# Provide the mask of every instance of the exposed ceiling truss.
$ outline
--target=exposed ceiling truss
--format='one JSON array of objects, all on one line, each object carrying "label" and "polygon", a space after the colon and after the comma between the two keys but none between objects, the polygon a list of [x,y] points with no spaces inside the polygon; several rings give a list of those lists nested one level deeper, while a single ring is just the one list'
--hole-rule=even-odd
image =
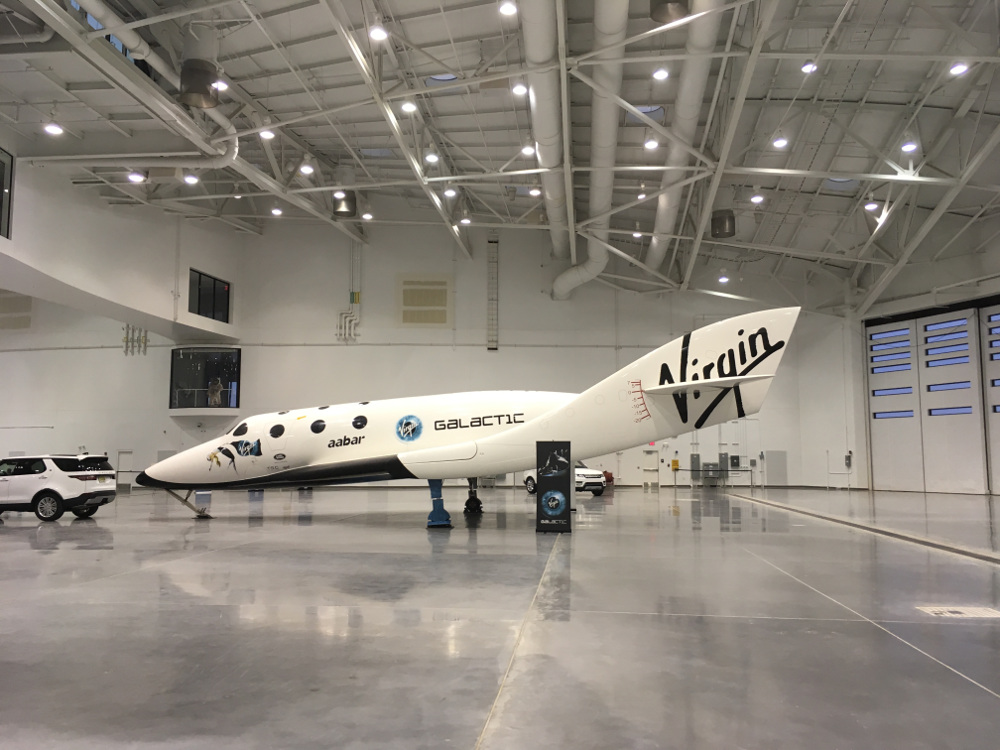
[{"label": "exposed ceiling truss", "polygon": [[[906,305],[1000,292],[1000,98],[997,87],[1000,9],[990,0],[833,0],[690,0],[690,16],[662,26],[649,18],[649,0],[630,0],[624,41],[595,49],[595,9],[625,0],[532,0],[531,12],[555,19],[547,53],[529,50],[520,13],[501,14],[497,0],[215,0],[183,3],[170,0],[87,0],[81,4],[59,0],[0,0],[0,125],[14,137],[23,162],[66,166],[79,189],[96,190],[112,205],[145,205],[245,232],[263,233],[271,221],[312,221],[365,243],[369,224],[407,225],[445,233],[458,255],[472,258],[477,227],[552,233],[557,263],[583,266],[590,251],[609,255],[594,279],[626,293],[668,295],[688,290],[782,304],[790,301],[837,314],[869,316]],[[217,110],[209,113],[177,103],[176,78],[118,39],[139,41],[179,74],[190,24],[216,35],[222,92]],[[560,134],[546,162],[534,149],[540,114],[518,88],[545,75],[558,75],[558,117],[546,131]],[[612,100],[620,113],[613,165],[592,166],[593,138],[590,103],[595,95]],[[597,172],[613,177],[612,205],[590,216],[587,204]],[[684,113],[681,91],[698,65],[708,66],[699,109]],[[358,215],[340,218],[332,211],[340,190],[358,191]],[[718,27],[714,45],[693,53],[689,42],[710,17]],[[598,83],[606,65],[622,65],[621,87]],[[719,211],[732,211],[731,232],[712,230]],[[54,140],[41,127],[54,120],[66,131]],[[693,136],[677,123],[684,116],[697,119]],[[143,184],[128,181],[131,170],[149,172]],[[186,170],[201,178],[195,186],[180,180]],[[156,169],[162,164],[191,164],[190,169]]]}]

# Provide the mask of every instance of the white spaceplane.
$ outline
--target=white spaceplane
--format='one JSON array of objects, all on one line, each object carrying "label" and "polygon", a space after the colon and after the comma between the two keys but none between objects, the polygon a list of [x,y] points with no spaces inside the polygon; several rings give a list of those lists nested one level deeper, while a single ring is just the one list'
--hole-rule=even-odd
[{"label": "white spaceplane", "polygon": [[[312,486],[395,479],[428,479],[434,499],[440,498],[440,480],[493,475],[530,468],[535,462],[536,441],[571,440],[573,459],[584,459],[667,438],[759,412],[800,311],[795,307],[750,313],[707,325],[665,344],[579,394],[531,391],[484,391],[373,401],[293,410],[247,417],[228,433],[152,465],[137,477],[138,484],[172,491],[220,488],[251,489]],[[479,512],[473,482],[467,511]]]}]

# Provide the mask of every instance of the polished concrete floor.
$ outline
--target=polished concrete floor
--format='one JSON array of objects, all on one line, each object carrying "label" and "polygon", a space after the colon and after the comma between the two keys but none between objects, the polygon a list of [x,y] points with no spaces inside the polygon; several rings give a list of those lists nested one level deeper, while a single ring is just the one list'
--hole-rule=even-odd
[{"label": "polished concrete floor", "polygon": [[924,613],[919,606],[1000,608],[1000,567],[709,492],[618,490],[600,498],[578,497],[573,535],[535,534],[533,499],[510,488],[482,491],[486,512],[477,526],[462,518],[460,489],[445,490],[456,528],[430,532],[423,527],[429,504],[422,489],[354,488],[311,492],[217,493],[205,522],[159,492],[125,495],[91,519],[39,524],[31,515],[5,513],[0,528],[0,746],[5,750],[71,749],[446,748],[672,748],[701,749],[994,748],[1000,741],[1000,619],[963,619]]}]

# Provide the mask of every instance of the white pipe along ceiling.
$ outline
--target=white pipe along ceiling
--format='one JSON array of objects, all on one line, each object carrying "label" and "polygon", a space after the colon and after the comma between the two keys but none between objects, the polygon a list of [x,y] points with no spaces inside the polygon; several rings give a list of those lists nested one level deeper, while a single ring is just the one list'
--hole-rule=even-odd
[{"label": "white pipe along ceiling", "polygon": [[[715,50],[722,16],[720,12],[710,12],[689,24],[686,51],[688,55],[682,69],[671,120],[671,129],[678,138],[691,147],[694,143],[713,59],[707,54]],[[664,191],[658,197],[652,237],[646,257],[646,265],[656,271],[661,266],[674,230],[682,198],[683,187],[679,186],[671,187],[683,179],[685,173],[668,170],[663,173],[660,187]],[[674,140],[667,145],[666,167],[682,167],[690,164],[691,154]],[[691,5],[692,15],[713,10],[722,5],[722,0],[694,0]]]},{"label": "white pipe along ceiling", "polygon": [[557,61],[556,0],[532,0],[521,4],[522,28],[526,63],[532,67],[550,66],[549,70],[539,73],[532,73],[527,76],[529,103],[531,114],[532,131],[539,166],[554,171],[541,174],[540,179],[552,242],[552,255],[560,260],[569,257],[569,243],[566,207],[567,196],[564,179],[558,170],[562,165],[562,142],[560,92],[560,74],[552,65]]},{"label": "white pipe along ceiling", "polygon": [[[596,216],[606,213],[612,208],[615,177],[613,169],[616,159],[620,113],[618,104],[603,92],[594,90],[592,94],[591,117],[591,166],[589,190],[589,215]],[[620,44],[626,39],[629,3],[625,0],[594,0],[594,51]],[[579,286],[597,277],[607,266],[609,254],[605,246],[590,238],[587,244],[587,261],[563,271],[554,281],[552,295],[553,299],[564,300]],[[620,46],[597,55],[598,60],[611,59],[620,61],[602,63],[594,67],[593,78],[598,85],[617,95],[621,90],[623,71]],[[609,216],[590,224],[590,232],[598,239],[607,242],[609,235]]]}]

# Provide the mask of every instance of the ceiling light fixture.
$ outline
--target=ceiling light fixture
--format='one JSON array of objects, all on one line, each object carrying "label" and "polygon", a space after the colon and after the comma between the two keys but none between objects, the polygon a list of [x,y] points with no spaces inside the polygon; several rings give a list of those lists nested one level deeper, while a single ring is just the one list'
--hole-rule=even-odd
[{"label": "ceiling light fixture", "polygon": [[310,161],[304,160],[299,168],[299,172],[304,175],[313,175],[315,168]]},{"label": "ceiling light fixture", "polygon": [[457,196],[457,191],[454,186],[449,185],[444,189],[443,194],[448,198],[453,198]]},{"label": "ceiling light fixture", "polygon": [[801,69],[803,73],[810,74],[818,70],[818,66],[813,60],[809,60],[804,64],[802,65]]},{"label": "ceiling light fixture", "polygon": [[501,15],[508,16],[514,16],[517,12],[517,5],[511,0],[505,0],[499,4],[499,11]]},{"label": "ceiling light fixture", "polygon": [[729,279],[724,268],[720,269],[720,275],[718,279],[719,283],[723,284],[728,283]]},{"label": "ceiling light fixture", "polygon": [[650,0],[650,16],[652,20],[662,24],[672,23],[680,20],[691,13],[687,2],[679,2],[675,0]]},{"label": "ceiling light fixture", "polygon": [[918,147],[916,140],[910,137],[905,139],[900,148],[905,153],[912,153],[916,151]]},{"label": "ceiling light fixture", "polygon": [[189,173],[183,177],[184,182],[190,185],[194,185],[199,182],[199,178],[197,175]]},{"label": "ceiling light fixture", "polygon": [[50,122],[44,126],[45,132],[51,135],[56,136],[63,134],[64,130],[60,125],[54,122]]},{"label": "ceiling light fixture", "polygon": [[533,156],[535,153],[535,148],[532,144],[528,143],[522,147],[521,152],[524,156]]},{"label": "ceiling light fixture", "polygon": [[144,182],[146,179],[146,174],[142,172],[137,171],[133,171],[128,174],[128,178],[131,182],[136,184]]},{"label": "ceiling light fixture", "polygon": [[403,112],[412,114],[418,110],[417,105],[410,101],[404,101],[401,106]]},{"label": "ceiling light fixture", "polygon": [[516,82],[512,87],[512,93],[518,96],[523,96],[527,94],[528,90],[524,83],[520,82]]},{"label": "ceiling light fixture", "polygon": [[371,211],[370,210],[366,210],[362,215],[362,219],[366,221],[370,221],[373,219],[373,215]]},{"label": "ceiling light fixture", "polygon": [[275,138],[275,133],[268,129],[260,131],[259,135],[261,139],[266,140],[270,140]]},{"label": "ceiling light fixture", "polygon": [[773,142],[774,147],[780,149],[784,149],[788,144],[788,139],[779,133],[775,138]]},{"label": "ceiling light fixture", "polygon": [[235,194],[234,197],[234,199],[239,200],[241,200],[243,196],[240,194]]},{"label": "ceiling light fixture", "polygon": [[436,164],[439,160],[440,157],[433,151],[428,151],[425,155],[425,161],[430,164]]},{"label": "ceiling light fixture", "polygon": [[529,195],[533,197],[539,197],[542,193],[541,189],[537,187],[532,187],[529,191]]},{"label": "ceiling light fixture", "polygon": [[661,67],[656,69],[651,76],[656,80],[661,81],[666,80],[669,76],[669,71],[666,69]]},{"label": "ceiling light fixture", "polygon": [[764,196],[759,192],[759,189],[755,188],[753,194],[750,199],[751,203],[757,205],[761,204],[764,200]]},{"label": "ceiling light fixture", "polygon": [[963,62],[957,62],[949,69],[949,73],[954,76],[958,76],[962,75],[969,70],[969,65]]},{"label": "ceiling light fixture", "polygon": [[639,222],[636,222],[636,228],[632,235],[633,237],[638,239],[642,237],[642,231],[641,233]]},{"label": "ceiling light fixture", "polygon": [[283,214],[283,210],[279,207],[276,206],[271,209],[271,214],[274,216],[280,216]]},{"label": "ceiling light fixture", "polygon": [[374,23],[369,30],[369,35],[372,40],[381,42],[386,40],[388,37],[388,33],[381,23]]},{"label": "ceiling light fixture", "polygon": [[651,136],[645,141],[644,146],[646,150],[654,150],[658,148],[659,144],[655,138]]},{"label": "ceiling light fixture", "polygon": [[640,183],[640,191],[637,197],[639,201],[640,200],[645,200],[647,196],[644,183]]},{"label": "ceiling light fixture", "polygon": [[226,91],[228,88],[228,84],[223,79],[219,79],[211,84],[212,88],[216,89],[218,91]]},{"label": "ceiling light fixture", "polygon": [[467,225],[471,224],[471,220],[468,209],[467,207],[462,209],[462,215],[459,223],[463,225]]},{"label": "ceiling light fixture", "polygon": [[333,196],[336,200],[343,200],[346,196],[346,191],[339,189],[334,191]]},{"label": "ceiling light fixture", "polygon": [[878,203],[873,200],[869,199],[866,203],[864,207],[866,211],[872,212],[876,211],[879,207]]}]

